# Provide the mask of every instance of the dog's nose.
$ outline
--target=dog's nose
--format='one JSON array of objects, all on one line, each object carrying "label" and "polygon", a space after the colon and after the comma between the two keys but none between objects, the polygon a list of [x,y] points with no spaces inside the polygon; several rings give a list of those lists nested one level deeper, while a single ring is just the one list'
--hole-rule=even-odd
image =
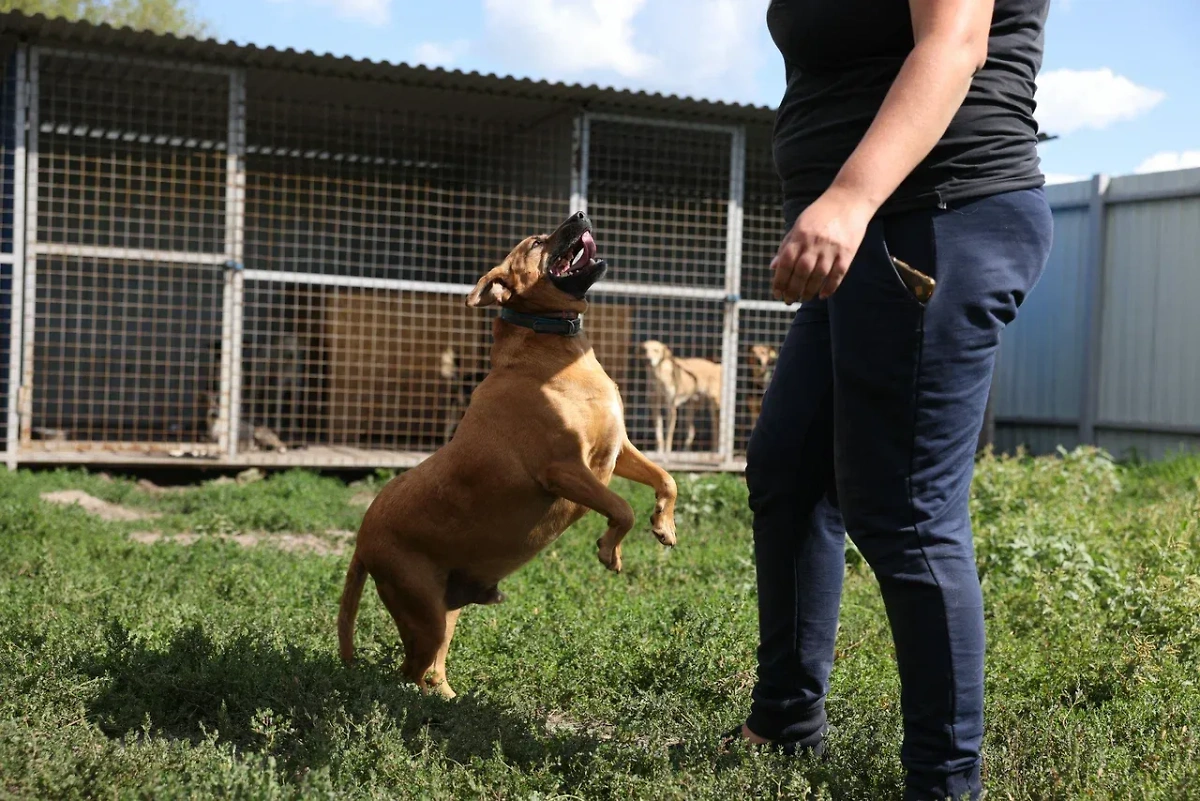
[{"label": "dog's nose", "polygon": [[578,211],[574,216],[576,220],[581,220],[585,218],[585,212],[581,211]]}]

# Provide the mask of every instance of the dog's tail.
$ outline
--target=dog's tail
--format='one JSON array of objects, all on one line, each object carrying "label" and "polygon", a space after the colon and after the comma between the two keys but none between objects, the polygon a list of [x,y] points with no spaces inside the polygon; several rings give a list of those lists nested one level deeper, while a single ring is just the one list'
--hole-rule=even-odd
[{"label": "dog's tail", "polygon": [[349,565],[340,602],[337,625],[340,657],[344,663],[350,663],[354,655],[354,638],[355,622],[362,593],[368,573],[365,565],[355,554]]}]

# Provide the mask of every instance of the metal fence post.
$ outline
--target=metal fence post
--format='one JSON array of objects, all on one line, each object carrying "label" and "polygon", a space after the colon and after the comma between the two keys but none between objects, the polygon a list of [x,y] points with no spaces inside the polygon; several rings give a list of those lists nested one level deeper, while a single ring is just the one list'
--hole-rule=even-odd
[{"label": "metal fence post", "polygon": [[1107,216],[1106,197],[1110,177],[1102,173],[1092,177],[1088,214],[1086,262],[1087,266],[1086,301],[1084,320],[1085,343],[1078,436],[1081,444],[1095,445],[1099,398],[1104,308]]},{"label": "metal fence post", "polygon": [[226,271],[222,311],[221,376],[219,418],[221,422],[220,450],[231,463],[237,456],[241,413],[240,408],[244,298],[243,241],[244,229],[245,152],[245,70],[237,69],[230,74],[229,112],[226,164],[225,229]]},{"label": "metal fence post", "polygon": [[572,162],[570,212],[587,211],[588,161],[590,142],[590,120],[587,112],[581,112],[574,120],[572,139]]},{"label": "metal fence post", "polygon": [[25,236],[26,131],[26,108],[28,96],[26,65],[27,47],[20,44],[16,49],[14,59],[15,94],[14,98],[13,221],[12,229],[13,245],[11,282],[9,376],[8,385],[6,437],[6,466],[11,471],[17,468],[20,439],[20,408],[24,325],[23,316]]},{"label": "metal fence post", "polygon": [[37,241],[39,178],[38,166],[39,98],[38,48],[33,47],[28,50],[26,110],[25,196],[23,244],[24,262],[23,286],[21,291],[22,313],[21,368],[21,382],[16,388],[19,398],[19,447],[30,443],[32,436],[32,425],[34,362],[34,344],[36,333],[36,279],[37,255],[34,245]]},{"label": "metal fence post", "polygon": [[731,134],[729,203],[726,248],[725,302],[722,352],[722,393],[718,449],[723,464],[728,468],[734,462],[734,445],[738,395],[737,388],[739,345],[738,325],[742,258],[743,212],[745,177],[746,138],[744,126],[737,126]]}]

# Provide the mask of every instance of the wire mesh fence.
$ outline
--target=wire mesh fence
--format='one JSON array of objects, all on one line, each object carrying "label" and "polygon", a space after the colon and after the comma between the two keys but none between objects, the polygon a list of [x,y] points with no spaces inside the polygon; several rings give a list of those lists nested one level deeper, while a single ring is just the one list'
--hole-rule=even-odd
[{"label": "wire mesh fence", "polygon": [[737,395],[739,403],[735,419],[735,454],[744,456],[754,424],[761,409],[761,400],[773,375],[778,354],[794,315],[794,311],[745,308],[739,311],[739,336],[741,348],[737,374]]},{"label": "wire mesh fence", "polygon": [[180,454],[182,445],[204,440],[203,397],[213,369],[205,342],[219,336],[225,252],[229,86],[228,74],[110,57],[54,51],[35,51],[30,60],[30,82],[25,331],[22,444],[27,450],[69,453],[104,451]]},{"label": "wire mesh fence", "polygon": [[143,62],[118,56],[31,48],[28,60],[28,204],[3,218],[14,243],[25,233],[22,382],[20,457],[45,461],[105,458],[331,466],[403,466],[415,463],[450,439],[473,390],[487,373],[494,311],[469,310],[463,301],[470,286],[525,236],[551,230],[574,208],[587,208],[611,275],[594,289],[585,327],[599,360],[622,390],[630,439],[666,464],[732,468],[744,450],[766,367],[752,363],[752,345],[778,346],[790,315],[758,287],[778,237],[777,188],[760,140],[745,141],[738,127],[594,114],[557,102],[312,76],[262,69],[238,70]]},{"label": "wire mesh fence", "polygon": [[32,439],[47,449],[62,447],[90,448],[109,443],[182,443],[205,441],[203,409],[196,401],[214,380],[215,367],[205,344],[220,337],[221,272],[211,267],[122,258],[40,256],[36,263],[36,333],[33,349]]},{"label": "wire mesh fence", "polygon": [[766,302],[771,300],[770,284],[772,276],[768,267],[785,232],[780,206],[781,186],[775,170],[770,137],[760,132],[752,132],[747,135],[743,212],[743,230],[740,293],[743,298],[751,301]]},{"label": "wire mesh fence", "polygon": [[603,241],[606,254],[619,269],[612,279],[626,282],[699,288],[720,289],[725,285],[726,237],[729,194],[731,131],[664,126],[599,117],[590,122],[587,192],[588,211],[596,223],[597,240]]},{"label": "wire mesh fence", "polygon": [[16,266],[20,256],[17,246],[21,238],[16,230],[17,188],[22,179],[17,158],[19,94],[21,83],[18,79],[19,66],[18,51],[14,48],[0,45],[0,450],[9,453],[11,423],[9,411],[15,392],[12,379],[14,341],[13,332],[19,329],[19,315],[14,313],[14,281],[16,277]]},{"label": "wire mesh fence", "polygon": [[753,131],[747,135],[743,212],[742,258],[740,268],[740,295],[745,299],[738,303],[739,358],[736,395],[740,402],[734,422],[734,452],[736,457],[743,457],[760,410],[762,398],[795,311],[771,300],[770,285],[772,274],[768,268],[784,233],[784,223],[780,209],[780,185],[774,166],[769,132]]},{"label": "wire mesh fence", "polygon": [[723,360],[733,133],[729,127],[668,125],[661,122],[599,116],[586,117],[588,148],[585,198],[600,247],[614,266],[609,284],[597,286],[595,335],[611,355],[605,366],[622,387],[626,408],[626,426],[632,443],[664,460],[719,460],[724,376]]}]

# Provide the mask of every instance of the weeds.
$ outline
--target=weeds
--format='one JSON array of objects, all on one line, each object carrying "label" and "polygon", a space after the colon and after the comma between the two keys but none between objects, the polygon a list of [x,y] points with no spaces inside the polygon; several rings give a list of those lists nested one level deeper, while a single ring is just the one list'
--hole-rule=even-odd
[{"label": "weeds", "polygon": [[[402,654],[393,626],[373,593],[365,595],[359,626],[360,662],[346,669],[335,659],[334,622],[345,557],[240,547],[221,535],[353,531],[363,512],[350,497],[379,489],[386,473],[353,486],[295,470],[246,485],[212,481],[177,493],[148,493],[130,481],[71,471],[0,474],[0,798],[606,798],[689,799],[748,797],[875,800],[900,797],[898,690],[889,635],[874,579],[860,559],[850,559],[829,712],[836,729],[829,760],[820,763],[744,753],[716,756],[715,738],[745,714],[757,637],[751,540],[744,484],[737,476],[680,476],[679,547],[669,552],[655,544],[645,525],[654,500],[646,488],[614,484],[633,503],[641,525],[627,540],[625,574],[608,575],[592,553],[603,522],[592,514],[508,582],[503,606],[468,609],[459,626],[448,668],[460,698],[450,703],[423,696],[396,678]],[[978,465],[972,503],[988,618],[986,783],[993,797],[1005,799],[1186,799],[1200,792],[1200,567],[1200,458],[1122,467],[1098,451],[1082,450],[1047,458],[983,458]],[[42,492],[75,487],[112,502],[160,513],[153,527],[199,535],[193,545],[132,543],[127,536],[147,523],[108,523],[38,500]]]}]

